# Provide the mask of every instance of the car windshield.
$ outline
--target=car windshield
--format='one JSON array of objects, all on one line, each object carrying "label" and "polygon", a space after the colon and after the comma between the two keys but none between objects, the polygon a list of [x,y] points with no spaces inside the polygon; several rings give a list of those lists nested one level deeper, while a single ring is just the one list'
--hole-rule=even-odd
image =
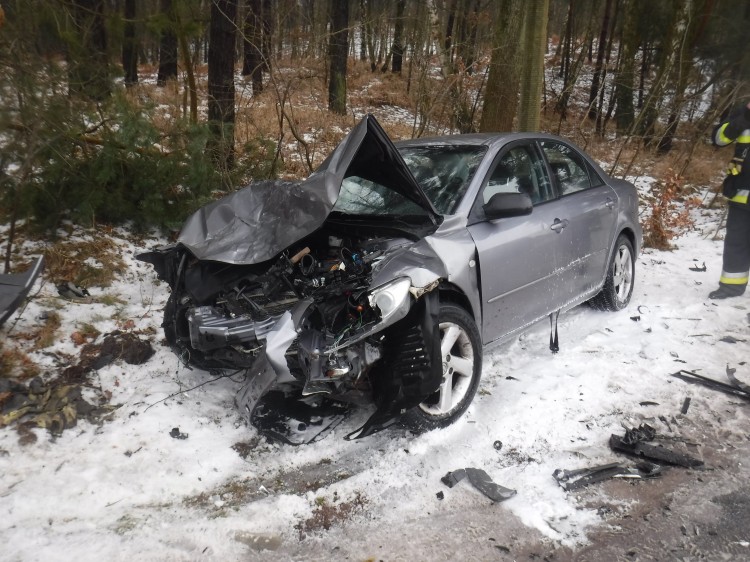
[{"label": "car windshield", "polygon": [[[433,145],[416,147],[402,147],[399,151],[411,172],[436,209],[441,214],[450,214],[464,195],[473,176],[486,151],[485,146],[466,146]],[[356,176],[350,176],[343,181],[339,197],[333,209],[346,214],[371,215],[427,215],[426,211],[417,204],[392,189],[378,183]]]},{"label": "car windshield", "polygon": [[436,209],[441,214],[450,214],[464,195],[486,151],[486,146],[455,146],[445,145],[439,146],[434,145],[419,147],[407,147],[398,149],[410,170]]}]

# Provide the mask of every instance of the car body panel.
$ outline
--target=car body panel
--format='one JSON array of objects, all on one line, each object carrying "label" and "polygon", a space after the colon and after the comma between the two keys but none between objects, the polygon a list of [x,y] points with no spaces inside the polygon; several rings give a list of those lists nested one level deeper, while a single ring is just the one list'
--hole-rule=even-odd
[{"label": "car body panel", "polygon": [[436,223],[440,217],[414,178],[403,160],[374,117],[368,115],[355,127],[316,171],[302,182],[263,181],[231,194],[200,209],[187,219],[176,242],[188,249],[196,258],[234,264],[255,264],[271,259],[297,241],[319,229],[333,209],[345,176],[360,176],[388,186],[419,205]]}]

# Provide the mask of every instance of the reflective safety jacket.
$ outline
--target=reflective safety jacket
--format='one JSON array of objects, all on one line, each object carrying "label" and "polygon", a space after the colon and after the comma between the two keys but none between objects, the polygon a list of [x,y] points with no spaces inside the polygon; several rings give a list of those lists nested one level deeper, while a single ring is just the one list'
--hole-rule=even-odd
[{"label": "reflective safety jacket", "polygon": [[723,185],[723,193],[733,204],[750,207],[748,200],[750,193],[750,108],[744,105],[732,110],[714,130],[713,143],[717,146],[725,146],[736,142],[734,156],[731,161]]}]

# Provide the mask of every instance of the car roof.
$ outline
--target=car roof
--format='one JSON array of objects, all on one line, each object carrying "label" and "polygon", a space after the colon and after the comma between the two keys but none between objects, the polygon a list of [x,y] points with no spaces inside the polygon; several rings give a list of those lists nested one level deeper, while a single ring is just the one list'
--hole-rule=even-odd
[{"label": "car roof", "polygon": [[403,140],[394,143],[396,147],[412,147],[438,145],[441,146],[471,146],[484,145],[489,146],[506,143],[514,140],[531,139],[545,140],[544,139],[564,141],[570,145],[570,140],[554,135],[545,133],[533,132],[501,132],[497,133],[480,133],[462,134],[428,137]]}]

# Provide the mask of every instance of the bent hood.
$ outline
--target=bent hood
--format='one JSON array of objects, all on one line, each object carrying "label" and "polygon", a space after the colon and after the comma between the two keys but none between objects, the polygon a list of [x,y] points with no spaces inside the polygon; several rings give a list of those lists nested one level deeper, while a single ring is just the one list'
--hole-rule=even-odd
[{"label": "bent hood", "polygon": [[342,182],[346,177],[357,176],[384,185],[420,205],[437,225],[441,218],[411,173],[397,150],[375,118],[368,114],[344,139],[334,151],[312,175],[302,182],[266,181],[254,183],[198,210],[186,221],[176,243],[188,248],[198,259],[237,264],[254,264],[269,260],[288,247],[321,227],[332,210],[338,198]]}]

